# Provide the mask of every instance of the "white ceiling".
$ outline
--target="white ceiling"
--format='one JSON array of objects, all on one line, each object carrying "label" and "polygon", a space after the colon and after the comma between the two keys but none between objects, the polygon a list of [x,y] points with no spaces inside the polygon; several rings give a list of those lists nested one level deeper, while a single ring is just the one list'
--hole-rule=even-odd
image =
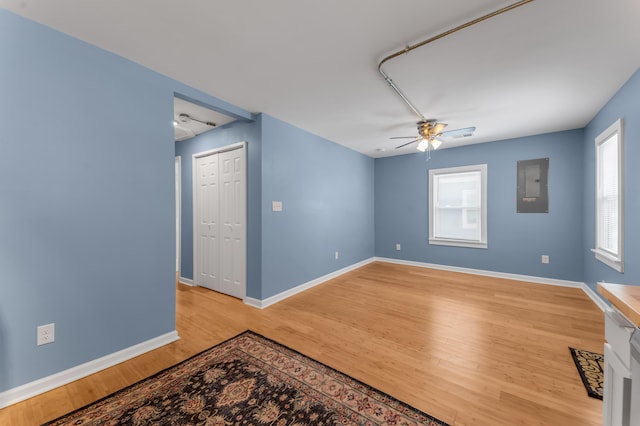
[{"label": "white ceiling", "polygon": [[[374,157],[413,152],[413,147],[393,151],[398,142],[387,139],[392,136],[414,135],[417,117],[402,103],[377,72],[377,64],[384,56],[516,1],[487,0],[327,0],[321,1],[287,0],[182,1],[176,0],[0,0],[1,6],[127,58],[247,110],[266,113],[301,128]],[[475,136],[446,143],[450,146],[489,141],[584,127],[640,65],[640,0],[536,0],[531,3],[420,48],[385,64],[385,70],[425,116],[449,123],[448,129],[477,126]]]},{"label": "white ceiling", "polygon": [[[203,133],[236,120],[235,118],[216,112],[212,110],[175,97],[174,98],[174,132],[176,141],[181,141],[189,139],[199,134]],[[180,117],[187,114],[188,118]],[[206,123],[212,123],[216,125],[212,126]]]}]

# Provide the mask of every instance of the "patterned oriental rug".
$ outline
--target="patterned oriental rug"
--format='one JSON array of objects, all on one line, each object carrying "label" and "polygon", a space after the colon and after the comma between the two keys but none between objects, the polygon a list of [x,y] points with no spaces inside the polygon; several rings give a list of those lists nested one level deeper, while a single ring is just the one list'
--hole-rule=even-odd
[{"label": "patterned oriental rug", "polygon": [[441,426],[446,424],[338,371],[251,331],[247,331],[178,364],[87,406],[46,424],[51,425],[189,425],[221,426],[226,425],[271,425],[275,426],[330,425],[420,425]]},{"label": "patterned oriental rug", "polygon": [[569,347],[573,359],[587,392],[590,397],[602,400],[603,396],[604,366],[604,356],[601,354],[585,350],[577,349]]}]

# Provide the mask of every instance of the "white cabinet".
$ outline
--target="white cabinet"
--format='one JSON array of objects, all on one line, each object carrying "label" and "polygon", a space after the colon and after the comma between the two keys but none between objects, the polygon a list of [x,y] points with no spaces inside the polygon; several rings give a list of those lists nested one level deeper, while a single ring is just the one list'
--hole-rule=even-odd
[{"label": "white cabinet", "polygon": [[631,339],[631,373],[633,380],[632,380],[631,403],[630,425],[640,425],[640,329],[636,329]]},{"label": "white cabinet", "polygon": [[604,351],[604,359],[605,369],[604,373],[603,426],[636,426],[640,423],[631,422],[632,382],[632,363],[630,339],[636,328],[630,321],[615,308],[609,308],[605,313],[605,335],[606,341]]}]

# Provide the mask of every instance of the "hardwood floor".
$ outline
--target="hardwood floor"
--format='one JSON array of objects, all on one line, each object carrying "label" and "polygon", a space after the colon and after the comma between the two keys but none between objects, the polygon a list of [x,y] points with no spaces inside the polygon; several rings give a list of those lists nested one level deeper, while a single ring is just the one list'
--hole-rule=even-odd
[{"label": "hardwood floor", "polygon": [[384,263],[372,263],[263,310],[250,307],[238,300],[199,287],[177,286],[177,327],[181,340],[91,376],[0,411],[0,424],[18,426],[39,424],[82,406],[154,373],[247,329],[251,329],[329,365],[453,425],[600,425],[602,402],[587,396],[569,353],[568,345],[602,353],[604,340],[604,315],[580,289],[543,285]]}]

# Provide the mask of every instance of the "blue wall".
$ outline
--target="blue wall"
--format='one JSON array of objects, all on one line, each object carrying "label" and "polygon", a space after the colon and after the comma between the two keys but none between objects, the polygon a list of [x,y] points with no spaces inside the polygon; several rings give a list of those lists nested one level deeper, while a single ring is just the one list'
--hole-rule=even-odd
[{"label": "blue wall", "polygon": [[[585,269],[585,282],[594,289],[597,281],[640,285],[640,219],[640,192],[637,187],[640,180],[640,169],[638,162],[640,155],[640,71],[637,71],[597,115],[585,129],[584,155],[583,160],[584,166],[584,200],[583,207],[585,218],[583,232],[583,250]],[[624,160],[624,273],[619,273],[596,259],[591,251],[595,244],[595,138],[619,118],[623,118]]]},{"label": "blue wall", "polygon": [[[425,154],[413,154],[375,160],[376,256],[493,271],[586,282],[595,291],[597,281],[603,281],[640,285],[640,239],[634,237],[640,234],[640,194],[634,183],[640,180],[640,170],[635,164],[640,155],[640,76],[640,70],[636,72],[584,129],[436,151],[428,163]],[[480,163],[488,163],[488,250],[428,245],[428,169]],[[625,245],[625,272],[620,273],[596,260],[590,250],[595,244],[595,137],[619,118],[624,118]],[[549,185],[550,209],[549,214],[516,214],[515,209],[516,162],[521,159],[550,157]],[[539,261],[542,254],[550,255],[551,264],[543,265]],[[395,243],[401,243],[402,251],[395,251]]]},{"label": "blue wall", "polygon": [[[264,114],[258,114],[254,123],[237,123],[207,132],[192,139],[176,143],[176,155],[182,156],[182,255],[181,276],[193,279],[192,168],[191,159],[193,154],[242,141],[248,141],[248,173],[247,296],[261,300],[365,259],[371,258],[374,254],[373,223],[373,159],[321,138]],[[283,202],[284,210],[278,213],[270,211],[273,200]],[[340,251],[340,258],[335,260],[335,251]]]},{"label": "blue wall", "polygon": [[175,143],[175,156],[181,156],[181,260],[180,273],[182,277],[193,279],[193,212],[192,155],[198,153],[240,142],[247,142],[247,297],[260,298],[261,256],[261,149],[261,116],[257,115],[254,122],[249,123],[237,121],[216,129],[209,131],[191,139]]},{"label": "blue wall", "polygon": [[[0,114],[2,120],[0,167],[0,335],[0,392],[104,356],[175,330],[174,151],[172,120],[174,91],[246,120],[251,114],[105,51],[0,9]],[[57,325],[55,343],[36,347],[36,326],[53,322]]]},{"label": "blue wall", "polygon": [[[0,164],[0,192],[3,196],[0,217],[0,269],[4,275],[0,295],[0,319],[4,333],[0,348],[0,391],[93,359],[174,330],[175,302],[171,272],[173,236],[165,230],[172,226],[171,125],[173,92],[158,89],[158,79],[149,78],[149,72],[125,60],[0,10],[0,54],[3,64],[0,68],[0,113],[4,120]],[[56,343],[35,347],[36,326],[52,322],[56,324]]]},{"label": "blue wall", "polygon": [[[375,163],[375,231],[377,256],[492,271],[569,280],[581,281],[583,276],[582,237],[582,152],[583,130],[570,131],[440,150],[431,153],[431,160],[426,161],[427,154],[420,153],[377,159]],[[488,249],[483,249],[428,245],[428,169],[487,163],[488,195]],[[516,214],[516,187],[517,161],[549,157],[549,214]],[[550,256],[550,264],[540,264],[543,253]],[[395,243],[401,243],[401,251],[395,251]]]},{"label": "blue wall", "polygon": [[[321,138],[269,116],[263,114],[262,127],[263,158],[262,169],[262,299],[266,298],[342,268],[372,257],[374,253],[374,192],[373,188],[374,166],[373,159]],[[283,201],[283,212],[272,212],[271,201]],[[339,260],[334,259],[336,250],[340,253]]]}]

